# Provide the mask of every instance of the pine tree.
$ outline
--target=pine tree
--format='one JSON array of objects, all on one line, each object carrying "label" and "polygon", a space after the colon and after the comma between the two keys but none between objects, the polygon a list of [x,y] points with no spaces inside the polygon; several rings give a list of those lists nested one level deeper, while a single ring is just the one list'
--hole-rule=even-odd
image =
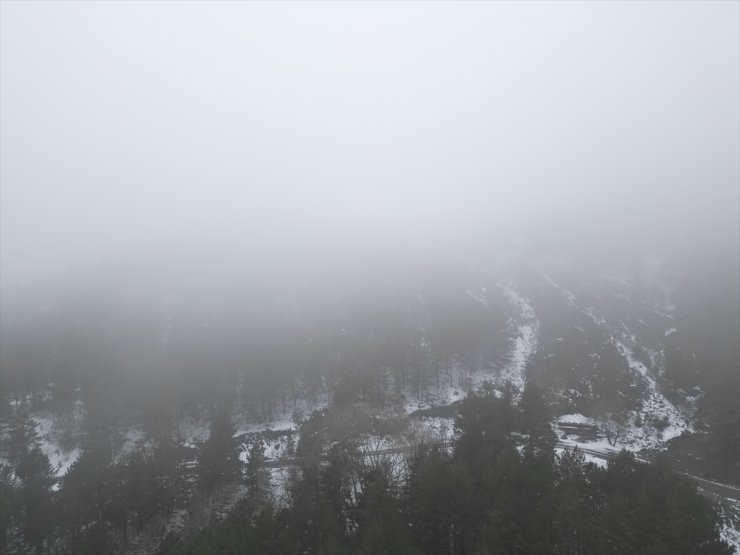
[{"label": "pine tree", "polygon": [[531,380],[525,386],[518,409],[519,431],[527,437],[526,449],[548,454],[552,453],[556,441],[556,437],[551,425],[551,417],[546,405],[544,396],[537,386]]},{"label": "pine tree", "polygon": [[53,470],[46,455],[38,448],[33,448],[24,457],[16,468],[16,473],[22,482],[21,497],[24,505],[23,518],[23,534],[26,544],[32,547],[36,552],[40,552],[49,539],[53,528],[52,494],[51,489],[56,481]]},{"label": "pine tree", "polygon": [[11,419],[9,429],[9,443],[8,447],[9,457],[9,461],[11,465],[17,465],[38,442],[38,435],[36,431],[36,423],[30,415],[28,410],[18,408],[14,413]]},{"label": "pine tree", "polygon": [[249,446],[246,465],[245,474],[246,483],[249,493],[259,506],[265,503],[270,492],[270,470],[265,466],[266,460],[264,451],[265,447],[262,439],[258,439]]},{"label": "pine tree", "polygon": [[0,464],[0,552],[5,553],[9,553],[16,550],[11,548],[12,538],[11,533],[12,529],[16,526],[20,513],[18,489],[13,478],[13,469],[10,465]]},{"label": "pine tree", "polygon": [[409,464],[410,470],[407,485],[407,512],[410,522],[412,534],[424,552],[432,554],[449,552],[453,530],[452,524],[454,516],[450,507],[450,499],[454,496],[451,463],[448,455],[436,447],[429,448],[422,446],[413,454]]},{"label": "pine tree", "polygon": [[234,436],[236,431],[229,415],[225,408],[219,408],[214,411],[211,419],[210,432],[208,439],[200,445],[198,463],[199,485],[207,492],[211,492],[216,488],[238,478],[240,466],[237,441]]}]

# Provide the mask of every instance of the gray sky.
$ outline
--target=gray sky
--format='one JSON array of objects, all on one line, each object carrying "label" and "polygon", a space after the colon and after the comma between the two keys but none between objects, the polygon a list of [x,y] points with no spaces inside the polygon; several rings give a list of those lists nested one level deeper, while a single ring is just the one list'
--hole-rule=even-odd
[{"label": "gray sky", "polygon": [[0,261],[4,278],[11,281],[63,272],[140,248],[167,248],[207,237],[223,242],[252,237],[267,243],[276,235],[355,234],[449,246],[513,242],[525,235],[566,243],[629,247],[639,240],[662,246],[737,242],[740,174],[740,2],[347,3],[3,2],[0,16]]}]

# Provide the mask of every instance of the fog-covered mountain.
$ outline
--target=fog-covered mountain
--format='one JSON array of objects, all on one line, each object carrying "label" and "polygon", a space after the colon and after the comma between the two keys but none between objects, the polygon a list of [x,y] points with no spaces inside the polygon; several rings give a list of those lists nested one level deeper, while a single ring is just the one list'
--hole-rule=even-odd
[{"label": "fog-covered mountain", "polygon": [[[263,446],[266,459],[279,461],[292,455],[311,416],[353,408],[372,420],[349,435],[362,445],[396,449],[429,438],[454,441],[456,406],[469,395],[492,394],[511,397],[517,406],[528,383],[541,391],[561,448],[575,445],[604,457],[624,448],[648,460],[663,452],[676,470],[736,485],[739,455],[737,441],[738,295],[721,260],[687,268],[675,260],[648,258],[621,271],[557,258],[462,260],[428,249],[381,249],[358,244],[313,250],[307,243],[299,256],[243,250],[205,256],[135,261],[136,274],[123,265],[115,270],[12,291],[2,312],[2,458],[11,470],[35,444],[50,461],[54,488],[63,498],[69,475],[94,452],[105,465],[125,464],[134,454],[153,449],[163,437],[182,446],[181,464],[195,464],[212,428],[214,409],[226,411],[245,460],[256,438],[269,438]],[[185,482],[179,495],[191,491]]]}]

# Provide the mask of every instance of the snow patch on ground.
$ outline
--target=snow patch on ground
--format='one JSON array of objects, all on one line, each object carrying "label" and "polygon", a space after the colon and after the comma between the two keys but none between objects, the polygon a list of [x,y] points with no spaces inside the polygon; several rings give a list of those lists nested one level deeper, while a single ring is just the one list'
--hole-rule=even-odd
[{"label": "snow patch on ground", "polygon": [[463,400],[470,394],[480,392],[488,385],[501,387],[508,382],[521,393],[526,384],[526,366],[536,351],[538,344],[539,322],[529,301],[510,285],[504,289],[505,296],[516,314],[516,335],[512,341],[506,364],[496,372],[484,368],[470,369],[458,363],[454,363],[448,371],[441,373],[438,382],[431,384],[422,392],[416,392],[406,389],[402,410],[409,415],[417,410],[446,405]]},{"label": "snow patch on ground", "polygon": [[[81,448],[77,447],[69,451],[64,451],[53,444],[45,442],[41,442],[40,448],[48,458],[51,465],[57,478],[63,477],[68,471],[71,466],[75,463],[82,453]],[[58,482],[52,487],[55,491],[59,489]]]},{"label": "snow patch on ground", "polygon": [[269,421],[260,423],[252,422],[242,422],[238,427],[235,435],[250,434],[266,431],[278,431],[293,430],[297,428],[297,425],[292,414],[285,413]]},{"label": "snow patch on ground", "polygon": [[145,435],[144,431],[139,428],[129,428],[123,435],[123,443],[118,453],[115,458],[116,461],[121,461],[131,454],[144,439]]},{"label": "snow patch on ground", "polygon": [[493,374],[487,369],[481,369],[471,370],[458,363],[454,363],[448,371],[441,372],[438,382],[430,384],[421,394],[415,393],[409,388],[405,389],[402,409],[404,413],[409,414],[417,410],[426,409],[436,406],[445,406],[465,399],[469,394],[478,391],[487,382],[491,382],[494,378]]},{"label": "snow patch on ground", "polygon": [[210,432],[209,423],[187,416],[178,420],[178,433],[186,447],[197,447],[198,443],[205,441],[209,436]]},{"label": "snow patch on ground", "polygon": [[585,416],[581,414],[572,414],[562,415],[557,419],[558,423],[563,424],[595,425],[594,419]]},{"label": "snow patch on ground", "polygon": [[599,428],[598,420],[579,414],[570,414],[558,417],[554,430],[559,437],[558,443],[571,448],[577,447],[583,451],[585,455],[590,456],[585,450],[589,450],[602,454],[606,457],[616,454],[623,449],[635,452],[645,449],[645,444],[630,437],[630,430],[628,427],[617,440],[616,445],[612,445],[607,438],[600,433],[593,439],[588,439],[588,434],[581,434],[570,431],[565,435],[559,426],[584,426],[584,431],[589,427]]},{"label": "snow patch on ground", "polygon": [[526,383],[526,368],[527,364],[537,349],[539,326],[534,310],[528,300],[517,292],[513,287],[509,286],[505,290],[506,299],[518,313],[520,322],[518,326],[517,336],[514,340],[512,349],[509,355],[509,363],[499,372],[499,380],[501,384],[509,382],[516,387],[519,391],[523,390]]},{"label": "snow patch on ground", "polygon": [[453,441],[456,437],[453,417],[422,417],[417,419],[419,434],[433,441],[437,441],[448,442]]},{"label": "snow patch on ground", "polygon": [[[691,424],[686,416],[661,393],[655,380],[646,366],[634,356],[633,352],[624,343],[612,338],[615,345],[621,354],[626,360],[631,370],[639,375],[647,387],[647,397],[643,402],[639,414],[642,422],[661,421],[666,425],[656,433],[655,429],[650,426],[637,427],[633,426],[628,428],[628,439],[636,443],[643,443],[645,447],[659,448],[663,447],[665,442],[677,437],[684,433],[693,431]],[[633,419],[638,415],[633,415]]]},{"label": "snow patch on ground", "polygon": [[57,440],[57,435],[54,420],[50,415],[44,414],[38,414],[33,416],[35,424],[35,430],[38,437],[39,448],[47,457],[56,477],[60,478],[64,476],[75,461],[78,459],[82,452],[81,447],[76,447],[69,449],[64,449]]},{"label": "snow patch on ground", "polygon": [[720,532],[720,536],[722,540],[729,544],[735,554],[736,555],[740,555],[740,530],[729,524],[725,522],[722,526]]},{"label": "snow patch on ground", "polygon": [[[306,419],[314,412],[326,409],[331,405],[331,396],[325,384],[322,391],[312,396],[314,398],[309,400],[309,394],[298,395],[296,399],[290,401],[285,411],[280,411],[269,420],[260,422],[245,417],[238,423],[236,435],[249,434],[265,431],[284,431],[297,429],[302,421]],[[297,387],[299,391],[304,388],[299,380]]]},{"label": "snow patch on ground", "polygon": [[606,468],[608,462],[602,458],[594,456],[589,454],[585,454],[584,456],[586,463],[592,463],[601,468]]},{"label": "snow patch on ground", "polygon": [[[298,433],[272,438],[262,439],[264,448],[264,454],[266,459],[270,461],[282,460],[292,456],[297,446],[298,438]],[[243,463],[247,463],[249,452],[248,445],[243,445],[243,449],[240,451],[239,458]]]},{"label": "snow patch on ground", "polygon": [[526,383],[526,366],[528,361],[535,352],[537,343],[537,328],[536,324],[527,323],[519,326],[519,336],[514,340],[514,345],[510,355],[511,359],[509,364],[502,370],[499,376],[502,382],[510,382],[521,391],[523,390]]},{"label": "snow patch on ground", "polygon": [[[669,401],[660,391],[657,383],[650,370],[635,355],[633,349],[628,346],[625,341],[636,343],[636,337],[622,324],[627,340],[620,340],[613,334],[609,333],[610,341],[617,349],[626,362],[631,371],[641,379],[646,391],[640,408],[629,415],[629,420],[626,424],[620,442],[624,446],[633,450],[648,449],[664,449],[666,442],[684,433],[693,431],[689,415],[685,414]],[[611,332],[606,320],[595,313],[594,309],[589,307],[583,311],[598,325]],[[640,427],[634,424],[639,421],[643,424]]]},{"label": "snow patch on ground", "polygon": [[721,520],[721,524],[719,532],[721,539],[729,544],[736,555],[740,555],[740,502],[736,500],[733,503],[728,500],[729,504],[722,502],[716,505]]}]

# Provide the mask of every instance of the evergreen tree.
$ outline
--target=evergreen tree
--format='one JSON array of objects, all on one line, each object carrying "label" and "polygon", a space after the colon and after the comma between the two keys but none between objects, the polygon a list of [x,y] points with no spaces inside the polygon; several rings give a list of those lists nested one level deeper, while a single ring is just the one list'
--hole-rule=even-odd
[{"label": "evergreen tree", "polygon": [[12,539],[11,534],[12,528],[16,525],[16,521],[19,513],[17,506],[19,502],[17,489],[15,486],[13,478],[13,470],[10,465],[0,464],[0,552],[7,553],[11,552],[11,545]]},{"label": "evergreen tree", "polygon": [[221,407],[213,411],[211,419],[209,438],[200,445],[198,464],[199,485],[207,492],[212,492],[216,487],[221,486],[237,478],[239,474],[240,466],[237,441],[234,437],[236,430],[226,409]]},{"label": "evergreen tree", "polygon": [[547,408],[544,396],[540,390],[533,382],[529,381],[525,387],[518,408],[518,431],[527,437],[525,449],[551,454],[556,442],[556,437],[551,424],[551,416]]},{"label": "evergreen tree", "polygon": [[386,467],[380,465],[367,473],[362,480],[362,490],[359,495],[356,512],[358,526],[355,534],[358,545],[356,553],[366,555],[377,554],[394,554],[403,555],[417,552],[409,532],[408,525],[402,515],[397,498],[393,491],[393,485]]},{"label": "evergreen tree", "polygon": [[47,456],[38,448],[33,448],[24,457],[16,468],[16,472],[22,483],[20,495],[23,502],[23,536],[25,541],[35,552],[40,553],[49,541],[54,523],[54,513],[52,507],[52,494],[51,489],[56,480]]},{"label": "evergreen tree", "polygon": [[407,509],[411,532],[425,554],[449,553],[453,532],[453,515],[450,506],[450,500],[454,494],[451,465],[449,456],[437,447],[428,448],[422,445],[412,456],[409,465],[409,475],[407,483]]},{"label": "evergreen tree", "polygon": [[270,471],[266,466],[265,447],[262,439],[257,439],[248,448],[245,476],[246,483],[250,496],[254,499],[258,506],[263,506],[267,500],[270,493]]},{"label": "evergreen tree", "polygon": [[38,442],[38,435],[36,431],[36,423],[30,415],[29,411],[24,408],[17,408],[12,416],[10,420],[9,431],[8,458],[11,465],[17,465]]}]

